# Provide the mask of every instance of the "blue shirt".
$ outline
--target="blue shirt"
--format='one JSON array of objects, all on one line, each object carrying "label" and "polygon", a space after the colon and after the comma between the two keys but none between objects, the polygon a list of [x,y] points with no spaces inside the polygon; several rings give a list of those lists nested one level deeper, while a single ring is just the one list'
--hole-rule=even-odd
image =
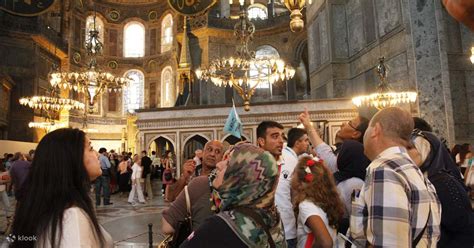
[{"label": "blue shirt", "polygon": [[101,169],[105,170],[111,168],[111,164],[108,158],[102,154],[99,156],[99,160],[101,165]]}]

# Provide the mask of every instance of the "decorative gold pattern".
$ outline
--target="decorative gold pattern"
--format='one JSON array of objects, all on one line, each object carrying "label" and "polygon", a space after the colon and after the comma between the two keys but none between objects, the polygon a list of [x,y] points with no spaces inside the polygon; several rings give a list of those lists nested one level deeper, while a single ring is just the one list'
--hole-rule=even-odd
[{"label": "decorative gold pattern", "polygon": [[108,67],[111,69],[116,69],[118,68],[118,64],[117,61],[113,60],[108,62]]},{"label": "decorative gold pattern", "polygon": [[158,15],[156,11],[150,11],[148,15],[149,22],[150,21],[156,21],[158,17]]},{"label": "decorative gold pattern", "polygon": [[120,18],[120,12],[116,10],[112,10],[108,13],[108,17],[113,21],[118,21]]},{"label": "decorative gold pattern", "polygon": [[79,64],[81,61],[81,54],[79,52],[75,52],[73,55],[73,61],[77,64]]}]

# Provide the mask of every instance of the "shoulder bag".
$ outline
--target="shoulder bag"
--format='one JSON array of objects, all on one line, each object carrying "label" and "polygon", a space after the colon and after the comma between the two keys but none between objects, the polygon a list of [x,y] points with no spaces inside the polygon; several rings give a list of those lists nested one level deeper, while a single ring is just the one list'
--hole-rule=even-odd
[{"label": "shoulder bag", "polygon": [[188,191],[188,186],[186,185],[184,189],[186,202],[187,215],[184,220],[178,222],[177,228],[173,234],[168,236],[162,241],[158,247],[159,248],[176,248],[180,246],[187,238],[192,232],[192,225],[191,204],[190,199]]}]

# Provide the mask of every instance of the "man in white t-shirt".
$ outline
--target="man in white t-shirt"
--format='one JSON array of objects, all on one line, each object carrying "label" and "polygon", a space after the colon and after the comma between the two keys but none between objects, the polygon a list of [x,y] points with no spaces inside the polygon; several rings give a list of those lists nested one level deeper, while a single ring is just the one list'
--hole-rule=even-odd
[{"label": "man in white t-shirt", "polygon": [[282,219],[285,231],[285,237],[287,241],[288,247],[296,247],[297,230],[296,229],[296,221],[291,200],[291,175],[298,162],[298,156],[308,151],[309,143],[309,139],[307,133],[304,129],[296,128],[291,128],[288,133],[288,143],[282,152],[283,161],[285,161],[282,166],[278,184],[275,195],[275,203]]}]

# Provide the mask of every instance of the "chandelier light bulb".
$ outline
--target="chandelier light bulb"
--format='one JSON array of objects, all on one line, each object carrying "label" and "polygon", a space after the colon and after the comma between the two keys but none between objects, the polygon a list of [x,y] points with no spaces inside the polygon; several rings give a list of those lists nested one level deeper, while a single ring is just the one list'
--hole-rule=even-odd
[{"label": "chandelier light bulb", "polygon": [[471,49],[471,53],[470,60],[473,65],[474,63],[474,45]]}]

